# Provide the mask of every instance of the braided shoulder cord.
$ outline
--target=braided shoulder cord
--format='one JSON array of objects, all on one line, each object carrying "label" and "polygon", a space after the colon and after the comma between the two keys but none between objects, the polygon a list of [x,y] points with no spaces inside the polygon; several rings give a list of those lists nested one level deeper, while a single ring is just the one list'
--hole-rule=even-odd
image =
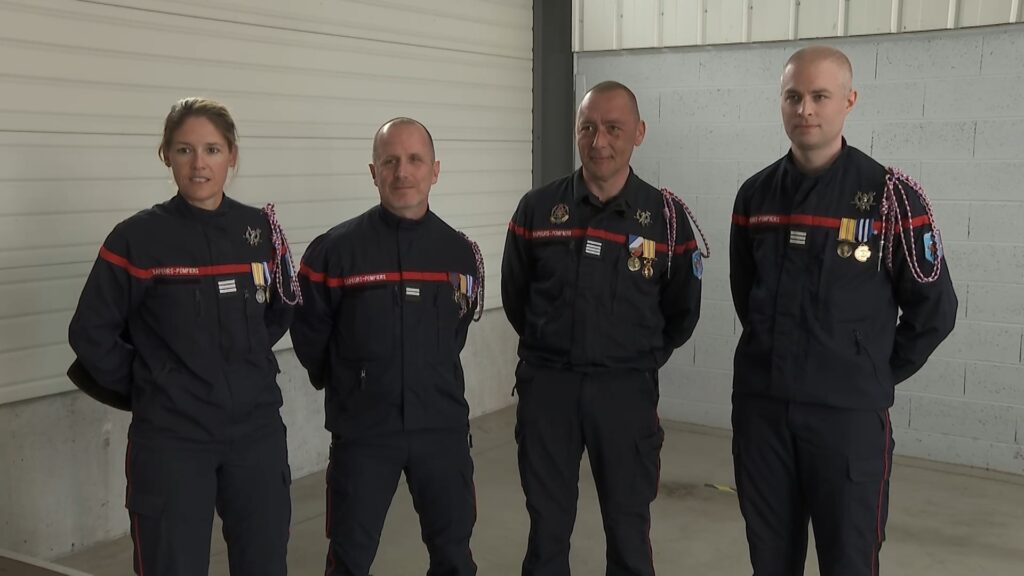
[{"label": "braided shoulder cord", "polygon": [[[935,220],[932,206],[922,186],[915,180],[899,169],[891,167],[887,169],[885,188],[880,208],[881,229],[880,234],[880,250],[884,256],[887,268],[891,273],[893,268],[893,255],[897,233],[913,277],[920,283],[932,283],[940,277],[942,264],[941,235]],[[915,192],[925,208],[933,234],[931,246],[925,247],[935,253],[935,263],[930,275],[925,276],[918,263],[914,238],[913,214],[904,184],[910,187]],[[901,210],[901,206],[905,211],[905,221]]]},{"label": "braided shoulder cord", "polygon": [[478,322],[481,318],[483,313],[485,288],[485,274],[484,261],[478,244],[470,239],[466,234],[460,231],[459,234],[469,243],[474,255],[475,260],[476,272],[478,281],[473,294],[468,295],[469,302],[477,301],[477,306],[473,320]]},{"label": "braided shoulder cord", "polygon": [[[273,203],[268,203],[262,210],[268,220],[270,225],[272,245],[274,252],[274,259],[270,265],[272,278],[283,301],[289,305],[297,305],[303,302],[296,269],[292,257],[288,243],[283,231],[277,219]],[[279,264],[283,258],[289,278],[289,287],[294,298],[290,301],[283,287],[283,278],[284,272]]]},{"label": "braided shoulder cord", "polygon": [[672,192],[667,188],[662,188],[661,191],[663,197],[664,209],[667,231],[668,266],[666,271],[667,275],[671,276],[671,263],[676,242],[677,228],[677,219],[675,203],[681,205],[687,216],[692,221],[700,236],[705,249],[701,251],[698,245],[698,250],[702,258],[706,259],[710,258],[711,253],[710,248],[702,229],[692,212],[683,200]]}]

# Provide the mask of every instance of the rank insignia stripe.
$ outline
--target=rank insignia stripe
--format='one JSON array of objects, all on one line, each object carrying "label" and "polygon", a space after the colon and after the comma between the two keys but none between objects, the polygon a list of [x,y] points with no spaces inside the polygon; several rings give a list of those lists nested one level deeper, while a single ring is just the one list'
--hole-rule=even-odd
[{"label": "rank insignia stripe", "polygon": [[237,291],[237,287],[236,283],[234,279],[229,279],[225,280],[221,280],[217,282],[218,286],[218,290],[220,294],[225,294],[234,293]]},{"label": "rank insignia stripe", "polygon": [[418,285],[406,285],[404,291],[406,300],[415,301],[420,300],[421,294],[421,287]]},{"label": "rank insignia stripe", "polygon": [[587,255],[595,257],[600,257],[602,253],[602,243],[598,241],[587,239],[584,246],[584,250]]}]

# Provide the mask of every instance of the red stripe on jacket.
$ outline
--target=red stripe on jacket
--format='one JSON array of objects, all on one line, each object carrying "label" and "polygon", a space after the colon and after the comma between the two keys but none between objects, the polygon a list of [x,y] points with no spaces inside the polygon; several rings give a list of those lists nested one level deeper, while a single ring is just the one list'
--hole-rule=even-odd
[{"label": "red stripe on jacket", "polygon": [[436,282],[449,282],[450,273],[446,272],[405,271],[393,272],[378,272],[336,277],[328,276],[312,269],[304,263],[300,266],[300,274],[305,275],[310,281],[325,284],[329,287],[348,287],[361,285],[407,281]]},{"label": "red stripe on jacket", "polygon": [[[797,225],[835,229],[839,228],[841,224],[841,218],[800,214],[787,215],[761,214],[750,216],[734,214],[732,218],[733,224],[746,227],[763,226],[778,226]],[[918,227],[930,223],[928,215],[923,215],[901,220],[902,228]],[[874,232],[879,232],[881,228],[881,222],[876,219],[873,223]]]},{"label": "red stripe on jacket", "polygon": [[[527,240],[539,240],[556,238],[568,238],[591,237],[597,238],[615,243],[626,244],[628,236],[621,234],[591,227],[586,229],[580,228],[554,229],[547,229],[531,230],[511,222],[508,229],[515,234]],[[686,251],[698,247],[695,239],[674,246],[674,254],[681,254]],[[656,252],[668,253],[668,247],[666,243],[656,243]]]},{"label": "red stripe on jacket", "polygon": [[245,273],[252,273],[252,263],[215,265],[209,266],[167,266],[148,268],[142,268],[134,265],[125,258],[116,254],[102,246],[100,250],[99,257],[114,265],[126,270],[130,275],[142,279],[150,279],[156,277],[197,277],[227,275]]}]

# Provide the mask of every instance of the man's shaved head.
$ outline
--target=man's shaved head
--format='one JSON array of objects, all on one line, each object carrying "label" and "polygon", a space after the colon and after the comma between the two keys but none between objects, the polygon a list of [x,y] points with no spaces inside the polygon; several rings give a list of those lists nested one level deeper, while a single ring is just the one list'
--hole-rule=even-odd
[{"label": "man's shaved head", "polygon": [[848,58],[839,50],[826,46],[809,46],[798,51],[789,58],[783,70],[781,81],[781,112],[787,135],[792,143],[791,150],[798,165],[805,173],[814,173],[829,165],[842,150],[842,133],[847,115],[852,111],[857,99],[857,93],[852,86],[852,67]]},{"label": "man's shaved head", "polygon": [[576,122],[577,147],[582,166],[582,175],[590,191],[602,201],[606,201],[621,191],[630,173],[630,161],[634,148],[642,143],[646,127],[640,117],[635,94],[623,84],[613,81],[605,81],[594,86],[585,95],[579,105]]},{"label": "man's shaved head", "polygon": [[614,92],[620,91],[626,95],[631,106],[631,110],[636,120],[640,120],[640,114],[637,99],[633,91],[620,82],[612,81],[603,81],[592,87],[584,96],[583,101],[592,95],[603,95]]},{"label": "man's shaved head", "polygon": [[848,57],[841,51],[833,47],[821,45],[813,45],[801,49],[790,56],[784,67],[783,74],[790,66],[810,64],[825,61],[829,61],[835,64],[842,71],[844,82],[844,86],[846,90],[852,89],[853,74],[852,65]]},{"label": "man's shaved head", "polygon": [[420,122],[414,119],[407,117],[398,117],[389,120],[379,127],[373,138],[373,148],[372,157],[375,162],[379,159],[380,144],[382,139],[390,128],[395,126],[410,125],[417,126],[422,129],[426,136],[429,146],[431,156],[430,160],[433,161],[436,155],[432,136],[429,130]]}]

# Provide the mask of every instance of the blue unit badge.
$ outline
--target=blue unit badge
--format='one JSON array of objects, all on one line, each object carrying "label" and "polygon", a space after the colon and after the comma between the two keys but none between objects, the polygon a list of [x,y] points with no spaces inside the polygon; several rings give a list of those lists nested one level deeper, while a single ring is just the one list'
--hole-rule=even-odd
[{"label": "blue unit badge", "polygon": [[930,231],[923,235],[924,255],[926,260],[931,264],[935,264],[938,259],[942,257],[943,253],[941,242],[939,236]]}]

